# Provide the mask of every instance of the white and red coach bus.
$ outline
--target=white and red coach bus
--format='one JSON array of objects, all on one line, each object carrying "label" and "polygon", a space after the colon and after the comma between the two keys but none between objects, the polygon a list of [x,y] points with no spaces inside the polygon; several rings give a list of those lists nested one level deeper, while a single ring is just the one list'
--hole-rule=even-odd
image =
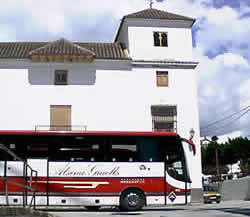
[{"label": "white and red coach bus", "polygon": [[[38,171],[37,179],[31,179],[38,191],[35,197],[35,204],[39,206],[84,206],[92,211],[102,206],[118,206],[123,210],[137,210],[147,205],[186,204],[190,202],[191,184],[189,173],[188,156],[195,154],[195,147],[192,142],[181,138],[176,133],[166,132],[82,132],[66,131],[62,132],[50,131],[0,131],[0,143],[8,147],[24,159],[34,169]],[[29,173],[24,174],[24,162],[12,160],[7,153],[0,152],[0,177],[7,177],[21,183],[30,183]],[[8,183],[9,205],[19,205],[31,200],[31,193],[19,186]],[[4,181],[0,178],[0,205],[6,205]]]}]

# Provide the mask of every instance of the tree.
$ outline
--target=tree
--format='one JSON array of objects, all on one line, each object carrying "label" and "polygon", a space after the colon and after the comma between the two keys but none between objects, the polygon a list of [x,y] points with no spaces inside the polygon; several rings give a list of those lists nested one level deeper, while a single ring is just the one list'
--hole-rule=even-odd
[{"label": "tree", "polygon": [[244,173],[248,173],[250,165],[250,141],[246,138],[239,137],[234,139],[228,139],[228,141],[224,144],[218,144],[217,141],[218,140],[217,136],[213,136],[212,138],[212,142],[208,144],[207,148],[203,148],[203,146],[201,150],[202,154],[202,162],[203,172],[206,174],[213,174],[216,172],[215,167],[216,162],[215,153],[216,148],[218,151],[218,156],[220,164],[221,164],[219,168],[221,172],[221,173],[225,173],[226,169],[225,165],[232,164],[237,163],[235,162],[241,161],[241,168]]}]

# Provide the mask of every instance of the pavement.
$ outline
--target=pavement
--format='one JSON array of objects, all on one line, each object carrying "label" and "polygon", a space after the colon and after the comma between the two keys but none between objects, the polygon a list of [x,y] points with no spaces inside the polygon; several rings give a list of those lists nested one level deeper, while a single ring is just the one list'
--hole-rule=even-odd
[{"label": "pavement", "polygon": [[[40,216],[45,217],[45,216],[64,217],[96,217],[94,216],[103,217],[110,217],[133,216],[137,215],[141,217],[243,217],[250,216],[250,201],[226,201],[219,204],[195,204],[184,206],[172,206],[150,207],[145,207],[142,211],[132,212],[121,212],[117,209],[108,208],[108,207],[102,209],[96,212],[92,211],[88,211],[85,209],[81,209],[77,208],[73,209],[66,208],[62,209],[55,209],[45,210],[49,213],[44,212],[44,211],[27,215],[20,215],[14,217],[36,217]],[[3,217],[11,217],[9,216],[0,216]]]}]

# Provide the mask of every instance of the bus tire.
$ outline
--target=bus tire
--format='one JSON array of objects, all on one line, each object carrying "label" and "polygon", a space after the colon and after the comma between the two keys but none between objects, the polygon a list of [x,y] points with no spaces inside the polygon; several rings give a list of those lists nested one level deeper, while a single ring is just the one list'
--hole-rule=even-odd
[{"label": "bus tire", "polygon": [[142,209],[142,208],[145,204],[145,197],[142,191],[138,189],[134,188],[131,188],[126,190],[121,194],[120,199],[120,210],[125,211],[134,211]]},{"label": "bus tire", "polygon": [[98,211],[100,208],[100,206],[85,206],[86,209],[90,211]]}]

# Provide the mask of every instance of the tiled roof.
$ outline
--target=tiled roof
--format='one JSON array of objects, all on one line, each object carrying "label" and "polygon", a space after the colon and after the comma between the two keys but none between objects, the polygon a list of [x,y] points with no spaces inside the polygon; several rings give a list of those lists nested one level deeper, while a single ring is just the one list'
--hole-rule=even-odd
[{"label": "tiled roof", "polygon": [[[122,47],[120,43],[94,43],[72,42],[68,42],[73,44],[70,46],[66,42],[65,48],[66,50],[60,49],[57,49],[56,43],[46,42],[0,42],[0,59],[6,58],[11,59],[24,59],[29,58],[30,54],[43,54],[49,51],[50,48],[55,50],[50,53],[57,55],[63,55],[68,52],[72,52],[71,55],[78,55],[79,53],[92,52],[94,53],[97,59],[129,59],[126,53]],[[64,46],[59,46],[61,48]],[[69,48],[69,51],[66,49]]]},{"label": "tiled roof", "polygon": [[59,40],[46,44],[46,45],[31,51],[29,53],[30,56],[35,55],[41,56],[45,56],[50,55],[50,56],[61,55],[66,55],[85,56],[95,56],[95,53],[85,48],[71,42],[65,39],[59,39]]},{"label": "tiled roof", "polygon": [[128,18],[141,19],[166,20],[177,21],[175,20],[184,21],[188,21],[190,27],[195,23],[195,19],[188,17],[171,13],[164,11],[152,8],[149,8],[135,13],[129,14],[123,17],[117,33],[115,39],[115,41],[117,41],[121,31],[121,29],[125,20]]},{"label": "tiled roof", "polygon": [[195,19],[188,17],[175,14],[171,13],[156,9],[150,8],[148,9],[147,9],[134,13],[124,16],[124,18],[135,18],[152,19],[160,19],[177,20],[182,20],[195,21]]}]

